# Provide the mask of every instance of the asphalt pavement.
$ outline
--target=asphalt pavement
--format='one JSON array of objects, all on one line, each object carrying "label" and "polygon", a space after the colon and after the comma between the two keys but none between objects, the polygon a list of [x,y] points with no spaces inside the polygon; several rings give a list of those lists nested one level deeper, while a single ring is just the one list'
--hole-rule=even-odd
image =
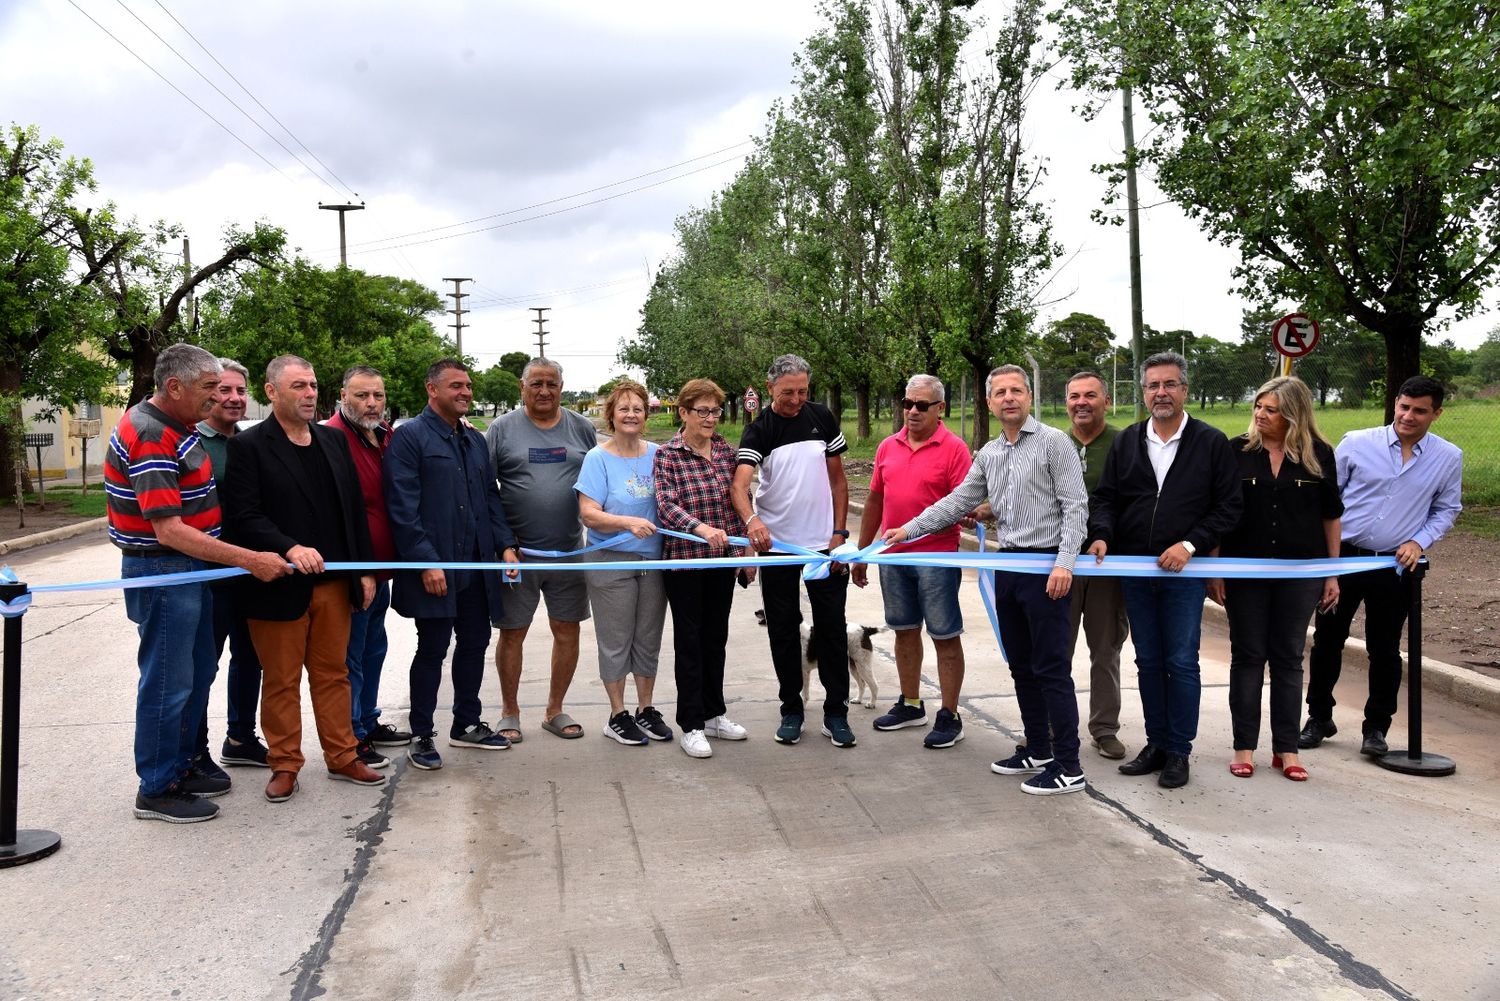
[{"label": "asphalt pavement", "polygon": [[[176,826],[131,817],[135,634],[117,590],[39,596],[25,618],[19,822],[63,835],[57,855],[0,874],[0,998],[758,998],[795,999],[1500,998],[1495,928],[1500,922],[1500,765],[1494,715],[1437,696],[1426,700],[1426,746],[1456,759],[1458,773],[1440,780],[1392,774],[1358,755],[1359,651],[1347,653],[1337,737],[1303,756],[1312,780],[1293,784],[1269,768],[1268,735],[1253,779],[1231,777],[1226,640],[1212,625],[1204,634],[1202,719],[1190,786],[1172,791],[1129,777],[1085,746],[1086,794],[1032,798],[987,766],[1012,751],[1019,725],[1013,692],[970,574],[962,590],[968,672],[962,709],[967,739],[950,750],[923,750],[919,728],[879,734],[869,723],[897,694],[890,633],[874,636],[880,705],[850,710],[859,746],[836,750],[812,725],[796,747],[772,742],[779,707],[755,588],[735,594],[728,674],[729,714],[752,731],[745,743],[716,742],[712,759],[690,760],[674,743],[627,748],[600,737],[607,713],[588,625],[568,709],[587,728],[585,738],[567,742],[540,730],[550,642],[540,622],[529,637],[522,689],[524,742],[502,753],[441,748],[446,767],[422,773],[396,758],[383,791],[325,781],[308,711],[302,791],[285,805],[264,801],[265,770],[230,769],[235,785],[213,823]],[[89,537],[14,554],[11,562],[31,585],[116,577],[118,553]],[[394,614],[381,705],[403,723],[414,630]],[[1123,738],[1133,755],[1143,739],[1128,645]],[[849,620],[882,623],[875,574],[869,590],[850,589]],[[672,718],[670,618],[656,703]],[[223,672],[210,705],[214,746],[223,736]],[[482,693],[487,718],[498,716],[498,685],[491,668]],[[1082,643],[1074,667],[1086,714],[1088,668]],[[1405,698],[1390,744],[1405,747]],[[925,692],[937,708],[929,645]]]}]

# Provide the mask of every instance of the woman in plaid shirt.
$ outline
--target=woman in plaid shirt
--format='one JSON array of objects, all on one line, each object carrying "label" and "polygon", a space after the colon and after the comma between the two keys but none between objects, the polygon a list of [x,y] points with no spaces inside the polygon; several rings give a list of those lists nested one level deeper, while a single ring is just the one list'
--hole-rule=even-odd
[{"label": "woman in plaid shirt", "polygon": [[[660,525],[665,528],[699,536],[707,545],[667,537],[663,545],[664,560],[744,555],[744,549],[728,544],[727,535],[743,536],[745,528],[730,504],[729,490],[736,466],[736,448],[715,430],[723,412],[724,392],[710,379],[688,381],[677,397],[682,430],[656,452],[654,472]],[[729,617],[736,572],[732,567],[667,571],[664,580],[674,628],[675,679],[678,693],[676,720],[682,731],[681,745],[688,756],[706,758],[713,754],[707,738],[744,740],[748,732],[725,715],[723,688]],[[753,580],[754,567],[741,571]]]}]

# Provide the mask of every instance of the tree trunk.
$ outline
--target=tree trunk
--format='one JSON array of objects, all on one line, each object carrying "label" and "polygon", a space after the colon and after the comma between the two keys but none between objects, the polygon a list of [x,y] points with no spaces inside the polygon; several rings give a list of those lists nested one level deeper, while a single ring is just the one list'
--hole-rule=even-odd
[{"label": "tree trunk", "polygon": [[869,381],[863,381],[856,386],[855,393],[857,416],[857,434],[860,440],[868,440],[871,436],[870,393]]},{"label": "tree trunk", "polygon": [[132,378],[127,407],[132,407],[150,397],[154,390],[154,369],[159,351],[148,337],[135,340],[131,361]]},{"label": "tree trunk", "polygon": [[987,405],[987,397],[979,391],[979,387],[987,387],[986,378],[989,371],[988,362],[983,359],[976,360],[971,357],[970,362],[973,375],[973,383],[976,389],[973,401],[974,416],[971,448],[976,451],[990,440],[990,421],[991,415]]},{"label": "tree trunk", "polygon": [[1394,407],[1397,394],[1402,383],[1408,378],[1421,374],[1420,353],[1423,330],[1423,322],[1414,318],[1398,318],[1383,333],[1387,351],[1384,420],[1388,425],[1394,418]]},{"label": "tree trunk", "polygon": [[0,422],[0,499],[13,500],[17,498],[18,477],[14,475],[14,470],[24,451],[21,445],[22,414],[19,402],[21,398],[21,368],[18,361],[7,360],[0,363],[0,394],[18,400],[17,408],[6,419]]},{"label": "tree trunk", "polygon": [[843,388],[841,384],[836,382],[830,387],[829,394],[830,401],[829,406],[834,415],[835,419],[841,424],[843,411],[844,411]]}]

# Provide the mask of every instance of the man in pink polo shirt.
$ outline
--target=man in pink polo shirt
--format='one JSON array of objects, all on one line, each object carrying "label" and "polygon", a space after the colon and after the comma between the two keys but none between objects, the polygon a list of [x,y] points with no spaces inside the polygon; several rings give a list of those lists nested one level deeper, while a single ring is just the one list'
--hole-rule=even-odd
[{"label": "man in pink polo shirt", "polygon": [[[879,569],[886,624],[895,632],[895,649],[901,695],[890,711],[873,721],[876,730],[893,730],[925,724],[926,714],[920,690],[923,649],[921,630],[924,623],[936,650],[942,706],[923,744],[929,748],[949,748],[964,737],[957,705],[965,668],[961,638],[963,623],[957,595],[962,573],[957,567],[884,566]],[[933,503],[951,494],[964,479],[973,461],[967,446],[941,423],[946,408],[943,384],[935,376],[920,374],[910,378],[901,403],[905,426],[879,445],[861,524],[859,546],[864,548],[887,529],[902,526]],[[891,547],[890,552],[952,552],[958,549],[960,529],[958,525],[908,544]],[[867,585],[867,566],[857,563],[850,569],[855,586]]]}]

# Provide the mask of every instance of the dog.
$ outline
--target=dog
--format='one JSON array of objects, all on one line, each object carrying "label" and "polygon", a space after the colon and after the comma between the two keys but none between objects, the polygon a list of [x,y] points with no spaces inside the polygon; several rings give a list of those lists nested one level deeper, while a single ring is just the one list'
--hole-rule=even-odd
[{"label": "dog", "polygon": [[[873,648],[870,637],[878,632],[885,631],[880,627],[871,627],[849,622],[847,626],[848,668],[852,679],[857,685],[857,698],[850,701],[861,701],[866,708],[875,708],[878,698],[878,688],[872,667]],[[817,663],[817,655],[813,627],[805,621],[800,625],[803,653],[803,670],[804,682],[802,693],[804,705],[808,702],[811,675]],[[869,694],[865,697],[866,688]]]}]

